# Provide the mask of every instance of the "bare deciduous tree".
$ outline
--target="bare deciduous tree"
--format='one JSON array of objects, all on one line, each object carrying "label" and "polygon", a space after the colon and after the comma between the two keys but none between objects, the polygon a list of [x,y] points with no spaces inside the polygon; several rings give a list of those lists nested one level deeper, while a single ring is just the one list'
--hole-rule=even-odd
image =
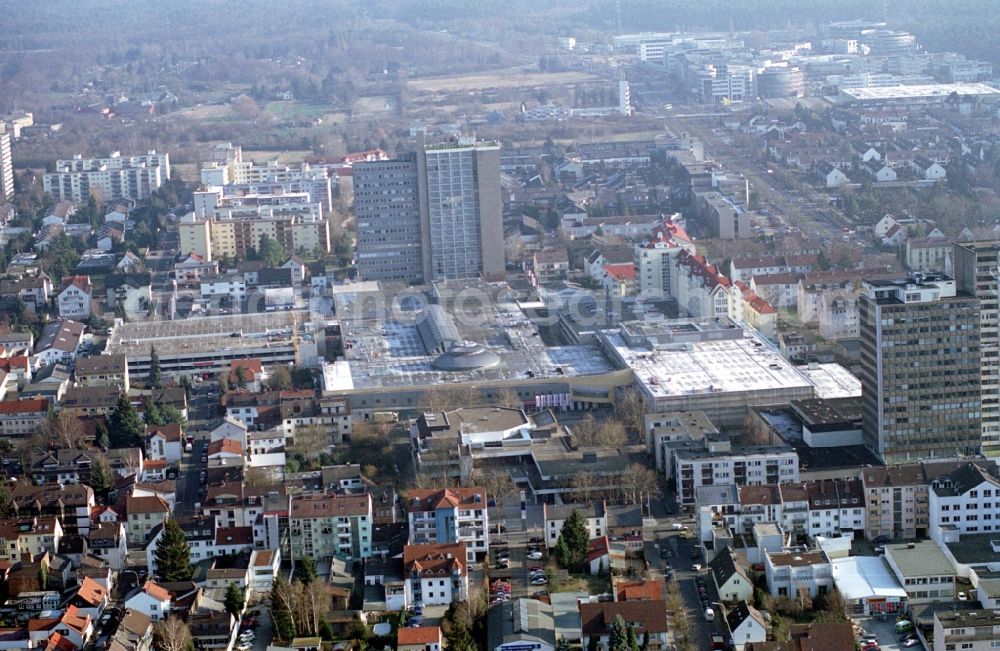
[{"label": "bare deciduous tree", "polygon": [[482,395],[478,390],[466,385],[447,384],[437,386],[425,392],[421,398],[420,405],[426,411],[448,411],[464,407],[468,407],[481,405],[483,401]]},{"label": "bare deciduous tree", "polygon": [[623,423],[615,418],[604,418],[600,420],[595,419],[591,414],[587,414],[581,421],[571,428],[577,439],[579,445],[589,447],[617,447],[628,443],[628,437]]},{"label": "bare deciduous tree", "polygon": [[638,434],[642,439],[643,421],[644,417],[647,412],[647,406],[642,396],[636,388],[630,386],[618,392],[618,399],[615,405],[615,413],[621,420],[628,433],[634,436]]},{"label": "bare deciduous tree", "polygon": [[170,616],[164,621],[156,625],[154,630],[155,646],[159,651],[187,651],[191,643],[191,636],[187,624],[177,616]]},{"label": "bare deciduous tree", "polygon": [[619,498],[624,503],[634,504],[639,502],[647,495],[659,495],[658,475],[650,468],[642,464],[631,464],[619,478],[618,486]]},{"label": "bare deciduous tree", "polygon": [[496,404],[501,407],[519,409],[523,409],[523,403],[515,391],[506,388],[497,393]]},{"label": "bare deciduous tree", "polygon": [[46,420],[43,429],[48,438],[57,442],[63,447],[73,449],[82,449],[88,447],[85,429],[80,419],[66,410],[62,410]]}]

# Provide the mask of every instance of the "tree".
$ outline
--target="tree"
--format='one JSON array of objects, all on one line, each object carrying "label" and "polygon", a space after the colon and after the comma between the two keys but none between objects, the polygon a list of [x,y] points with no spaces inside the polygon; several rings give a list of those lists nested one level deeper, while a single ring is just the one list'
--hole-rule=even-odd
[{"label": "tree", "polygon": [[434,387],[425,392],[421,398],[419,406],[426,411],[449,411],[460,408],[480,405],[483,401],[481,393],[469,385],[461,384],[442,384]]},{"label": "tree", "polygon": [[638,504],[645,496],[659,494],[659,476],[651,469],[645,465],[637,463],[631,465],[619,477],[617,487],[618,498],[625,504]]},{"label": "tree", "polygon": [[502,407],[517,409],[523,409],[523,403],[515,391],[505,388],[498,393],[496,400],[496,404]]},{"label": "tree", "polygon": [[46,420],[43,427],[45,433],[49,440],[58,442],[62,448],[79,449],[85,447],[86,434],[81,420],[65,410],[51,414]]},{"label": "tree", "polygon": [[145,431],[145,425],[132,405],[126,393],[120,394],[119,400],[108,421],[109,440],[111,448],[142,447]]},{"label": "tree", "polygon": [[106,421],[102,420],[97,422],[95,429],[95,434],[96,444],[101,448],[105,450],[109,449],[111,447],[110,442],[110,436],[108,426]]},{"label": "tree", "polygon": [[165,420],[159,408],[152,400],[150,396],[146,396],[144,403],[144,411],[145,421],[147,425],[156,426],[161,426],[165,424]]},{"label": "tree", "polygon": [[169,518],[164,522],[163,535],[154,552],[158,570],[157,573],[165,582],[184,581],[190,580],[193,572],[190,563],[190,548],[185,538],[184,532],[175,519]]},{"label": "tree", "polygon": [[305,585],[313,583],[318,577],[317,569],[313,558],[309,556],[305,556],[296,564],[295,571],[295,578]]},{"label": "tree", "polygon": [[237,383],[237,389],[244,389],[246,386],[246,373],[245,369],[241,366],[237,366],[235,370],[235,374]]},{"label": "tree", "polygon": [[91,487],[95,494],[104,494],[113,486],[113,473],[108,462],[106,457],[101,453],[95,453],[91,455],[92,459],[91,469],[89,475],[88,481],[84,482]]},{"label": "tree", "polygon": [[188,651],[194,648],[193,642],[187,624],[177,616],[171,615],[164,621],[157,624],[154,629],[154,647],[159,651]]},{"label": "tree", "polygon": [[271,614],[275,636],[279,641],[290,642],[296,635],[295,625],[292,616],[291,589],[288,583],[282,577],[276,577],[272,583],[271,596]]},{"label": "tree", "polygon": [[268,388],[273,391],[290,390],[292,387],[291,373],[287,367],[278,365],[272,369],[267,381]]},{"label": "tree", "polygon": [[624,424],[616,418],[604,418],[599,421],[588,412],[581,421],[571,428],[576,437],[577,441],[581,446],[594,447],[616,447],[626,444],[628,439]]},{"label": "tree", "polygon": [[608,651],[628,651],[629,646],[628,631],[628,626],[621,615],[616,615],[612,622],[610,634],[609,638]]},{"label": "tree", "polygon": [[227,587],[224,599],[224,604],[227,612],[238,619],[245,605],[245,594],[235,582],[231,582]]},{"label": "tree", "polygon": [[178,424],[184,427],[186,420],[180,410],[173,405],[169,404],[166,404],[159,408],[164,424]]},{"label": "tree", "polygon": [[620,391],[618,395],[618,399],[615,405],[615,412],[621,420],[626,430],[630,433],[641,433],[644,426],[644,417],[647,412],[646,404],[638,390],[630,386]]},{"label": "tree", "polygon": [[286,256],[286,252],[280,243],[275,239],[267,235],[262,235],[260,239],[258,250],[258,257],[266,263],[270,267],[277,267],[283,262]]},{"label": "tree", "polygon": [[639,651],[639,645],[634,626],[628,626],[627,645],[628,651]]},{"label": "tree", "polygon": [[448,651],[479,651],[471,630],[471,623],[466,615],[461,614],[461,609],[457,602],[453,602],[446,613],[444,625],[444,637]]},{"label": "tree", "polygon": [[161,364],[155,347],[150,347],[150,368],[147,380],[147,384],[149,388],[160,388],[162,384]]},{"label": "tree", "polygon": [[589,534],[585,523],[580,513],[574,509],[562,525],[556,547],[557,559],[562,566],[572,571],[579,571],[585,564],[589,546]]}]

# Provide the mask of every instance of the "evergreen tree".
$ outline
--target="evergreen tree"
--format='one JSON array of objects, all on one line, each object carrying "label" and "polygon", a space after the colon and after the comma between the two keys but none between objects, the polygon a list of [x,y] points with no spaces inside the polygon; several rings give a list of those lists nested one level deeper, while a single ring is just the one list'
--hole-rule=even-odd
[{"label": "evergreen tree", "polygon": [[561,636],[557,641],[556,647],[556,651],[571,651],[571,646],[569,642],[566,638]]},{"label": "evergreen tree", "polygon": [[259,260],[260,259],[267,263],[269,267],[277,267],[283,262],[286,255],[285,251],[281,244],[275,239],[267,235],[261,236],[258,251]]},{"label": "evergreen tree", "polygon": [[186,421],[181,412],[175,406],[167,404],[159,408],[164,424],[179,424],[184,426]]},{"label": "evergreen tree", "polygon": [[95,429],[95,436],[97,445],[105,450],[110,448],[110,436],[107,421],[101,420],[97,422]]},{"label": "evergreen tree", "polygon": [[289,604],[280,595],[288,595],[288,585],[281,577],[276,577],[273,582],[271,591],[272,599],[270,608],[274,632],[277,639],[288,642],[295,638],[295,627]]},{"label": "evergreen tree", "polygon": [[166,420],[157,405],[148,397],[145,399],[144,409],[145,421],[147,425],[154,426],[160,426],[165,424]]},{"label": "evergreen tree", "polygon": [[628,651],[639,651],[639,645],[634,626],[628,626],[627,633],[627,647]]},{"label": "evergreen tree", "polygon": [[162,377],[160,361],[155,347],[150,347],[150,369],[147,381],[148,388],[160,388],[162,384]]},{"label": "evergreen tree", "polygon": [[227,612],[233,616],[238,618],[242,612],[245,604],[245,597],[244,593],[235,582],[229,584],[226,590],[224,600],[224,604]]},{"label": "evergreen tree", "polygon": [[129,400],[127,394],[122,393],[117,404],[108,421],[109,443],[111,448],[142,447],[145,431],[145,426],[143,422]]},{"label": "evergreen tree", "polygon": [[458,618],[450,621],[450,625],[445,636],[446,646],[449,651],[478,651],[478,648],[469,628],[463,619]]},{"label": "evergreen tree", "polygon": [[235,370],[235,374],[237,382],[237,387],[240,389],[244,389],[246,386],[246,373],[245,369],[241,366],[237,366]]},{"label": "evergreen tree", "polygon": [[608,651],[629,651],[629,637],[628,632],[629,628],[621,615],[616,615],[612,623],[611,630],[609,638]]},{"label": "evergreen tree", "polygon": [[585,565],[589,544],[589,534],[585,523],[578,511],[574,510],[566,520],[562,526],[556,548],[557,558],[562,552],[561,564],[568,569],[579,571]]},{"label": "evergreen tree", "polygon": [[185,538],[183,531],[174,518],[168,518],[164,523],[163,535],[154,552],[158,570],[157,574],[166,582],[191,580],[192,568],[190,564],[190,548]]},{"label": "evergreen tree", "polygon": [[304,556],[296,565],[295,570],[295,577],[303,584],[307,586],[314,582],[318,577],[318,575],[314,559],[308,556]]},{"label": "evergreen tree", "polygon": [[112,487],[113,481],[112,472],[106,460],[102,457],[94,460],[92,464],[88,482],[83,482],[91,487],[95,494],[104,494]]}]

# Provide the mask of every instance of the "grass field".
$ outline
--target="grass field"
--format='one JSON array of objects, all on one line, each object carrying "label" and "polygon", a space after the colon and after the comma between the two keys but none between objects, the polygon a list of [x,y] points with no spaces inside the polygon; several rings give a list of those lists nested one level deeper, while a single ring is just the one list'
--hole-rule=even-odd
[{"label": "grass field", "polygon": [[576,72],[544,73],[526,73],[520,68],[479,74],[450,76],[411,80],[406,83],[409,91],[420,93],[459,92],[490,88],[543,87],[594,82],[600,79],[588,73]]},{"label": "grass field", "polygon": [[304,102],[290,100],[288,101],[272,101],[267,103],[264,109],[267,113],[272,115],[279,120],[291,120],[312,119],[322,117],[326,114],[330,107],[328,104],[315,104]]}]

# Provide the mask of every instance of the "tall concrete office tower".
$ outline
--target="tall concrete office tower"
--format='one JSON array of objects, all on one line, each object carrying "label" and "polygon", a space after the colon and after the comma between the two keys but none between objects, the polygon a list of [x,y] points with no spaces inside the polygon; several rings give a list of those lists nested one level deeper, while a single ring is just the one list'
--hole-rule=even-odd
[{"label": "tall concrete office tower", "polygon": [[407,159],[358,163],[353,166],[355,213],[357,227],[357,266],[362,278],[372,280],[422,281],[424,277],[421,238],[421,223],[418,175],[416,155]]},{"label": "tall concrete office tower", "polygon": [[953,264],[956,283],[959,290],[977,296],[980,300],[981,393],[982,397],[982,453],[988,457],[1000,457],[1000,282],[1000,240],[972,241],[956,243],[953,252]]},{"label": "tall concrete office tower", "polygon": [[461,138],[457,142],[428,145],[419,140],[417,151],[424,275],[426,281],[482,277],[488,280],[503,279],[505,270],[499,164],[499,143],[476,142],[471,138]]},{"label": "tall concrete office tower", "polygon": [[886,464],[979,455],[981,434],[980,306],[976,296],[957,290],[955,281],[947,277],[926,275],[893,281],[864,282],[860,304],[861,367],[863,434],[866,443]]},{"label": "tall concrete office tower", "polygon": [[[478,142],[465,138],[446,143],[425,144],[421,138],[413,155],[405,159],[357,164],[354,169],[355,207],[358,223],[358,264],[361,277],[371,279],[399,279],[424,282],[468,278],[503,279],[505,271],[499,165],[499,144]],[[414,261],[419,254],[419,267]]]}]

